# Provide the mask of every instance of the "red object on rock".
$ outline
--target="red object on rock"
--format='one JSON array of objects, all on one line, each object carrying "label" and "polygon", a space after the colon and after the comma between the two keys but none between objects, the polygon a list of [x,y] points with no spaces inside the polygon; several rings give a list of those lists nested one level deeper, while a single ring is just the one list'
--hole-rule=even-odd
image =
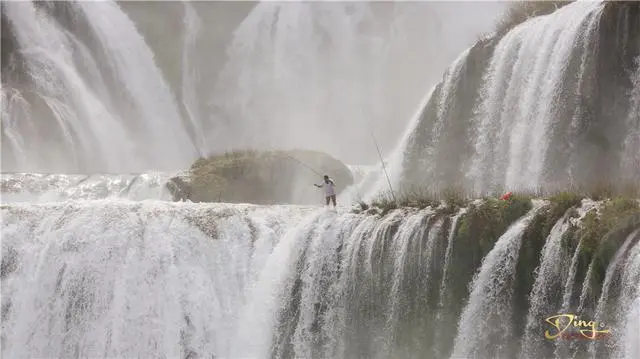
[{"label": "red object on rock", "polygon": [[503,200],[509,200],[511,197],[513,193],[511,192],[507,192],[507,193],[503,195],[500,199]]}]

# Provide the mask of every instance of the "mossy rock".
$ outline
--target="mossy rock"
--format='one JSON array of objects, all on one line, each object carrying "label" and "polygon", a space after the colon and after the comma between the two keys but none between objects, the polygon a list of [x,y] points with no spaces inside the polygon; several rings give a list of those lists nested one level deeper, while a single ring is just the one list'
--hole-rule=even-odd
[{"label": "mossy rock", "polygon": [[525,214],[532,208],[532,204],[529,198],[517,196],[513,196],[510,200],[506,201],[490,198],[486,199],[479,205],[472,204],[469,208],[468,212],[462,217],[456,240],[462,240],[466,242],[475,242],[480,246],[481,252],[481,257],[487,254],[497,240],[506,230],[512,223]]},{"label": "mossy rock", "polygon": [[501,235],[516,221],[528,212],[533,207],[530,198],[515,195],[505,202],[494,198],[486,198],[482,202],[470,204],[466,212],[460,218],[454,234],[451,262],[446,280],[448,284],[446,292],[441,294],[445,305],[443,311],[447,317],[452,319],[448,322],[440,323],[442,332],[447,334],[448,339],[440,345],[444,348],[450,348],[456,331],[455,326],[456,320],[459,316],[469,295],[469,285],[480,266],[483,258],[487,255]]},{"label": "mossy rock", "polygon": [[598,210],[595,209],[588,212],[582,222],[582,227],[579,232],[579,238],[583,241],[582,250],[585,254],[592,255],[599,247],[607,234],[621,225],[631,217],[640,214],[640,206],[637,200],[629,198],[619,197],[604,201],[604,205]]},{"label": "mossy rock", "polygon": [[[576,208],[581,204],[582,196],[566,192],[548,198],[549,204],[539,210],[525,230],[523,235],[516,268],[516,279],[514,283],[514,297],[513,308],[515,317],[526,317],[529,309],[529,297],[536,279],[536,270],[539,266],[542,258],[541,253],[551,231],[558,221],[567,221],[577,213]],[[522,335],[525,328],[526,321],[517,321],[514,325],[514,332],[518,335]],[[556,285],[547,294],[558,298],[561,294],[561,288]],[[568,230],[562,237],[561,241],[571,237],[572,230],[570,226]],[[569,250],[566,246],[561,248],[568,253],[572,253],[573,249]]]},{"label": "mossy rock", "polygon": [[593,280],[599,283],[604,279],[604,275],[609,264],[617,252],[628,237],[634,231],[640,228],[640,212],[639,212],[621,219],[615,226],[615,227],[605,234],[600,242],[600,243],[593,256],[594,266]]},{"label": "mossy rock", "polygon": [[216,202],[239,203],[272,204],[286,203],[291,204],[311,204],[322,203],[324,197],[322,191],[314,187],[314,183],[320,183],[322,179],[321,175],[326,174],[335,180],[338,193],[353,183],[353,178],[350,169],[340,161],[324,153],[306,150],[274,151],[250,151],[239,151],[198,159],[191,167],[188,176],[172,178],[167,185],[175,200],[189,200],[195,202]]}]

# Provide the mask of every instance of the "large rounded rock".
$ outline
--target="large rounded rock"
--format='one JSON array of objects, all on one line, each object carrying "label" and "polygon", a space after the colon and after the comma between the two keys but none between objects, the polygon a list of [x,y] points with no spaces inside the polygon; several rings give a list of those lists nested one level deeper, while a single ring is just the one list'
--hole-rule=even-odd
[{"label": "large rounded rock", "polygon": [[173,178],[167,185],[175,200],[190,200],[194,202],[218,202],[268,204],[286,203],[291,204],[321,204],[324,199],[323,191],[312,185],[321,183],[323,174],[328,174],[335,182],[338,193],[354,182],[350,169],[340,161],[324,153],[305,150],[291,150],[289,151],[241,151],[199,159],[192,165],[188,176]]}]

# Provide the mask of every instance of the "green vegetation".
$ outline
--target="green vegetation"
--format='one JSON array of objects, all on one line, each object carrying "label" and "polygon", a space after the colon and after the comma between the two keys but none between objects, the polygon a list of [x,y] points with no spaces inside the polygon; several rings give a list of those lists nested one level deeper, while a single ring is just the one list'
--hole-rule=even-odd
[{"label": "green vegetation", "polygon": [[529,197],[513,195],[508,201],[491,198],[486,199],[479,204],[471,204],[467,212],[461,219],[455,239],[456,243],[467,243],[476,242],[478,246],[475,258],[480,259],[492,248],[495,242],[506,230],[512,223],[525,214],[533,207]]},{"label": "green vegetation", "polygon": [[546,238],[557,221],[561,219],[569,209],[579,206],[584,197],[583,195],[571,192],[560,192],[547,198],[550,204],[539,212],[532,221],[532,225],[528,227],[524,237],[534,238],[543,242]]},{"label": "green vegetation", "polygon": [[454,187],[438,192],[425,188],[413,186],[402,189],[399,193],[384,192],[374,199],[371,204],[367,204],[361,201],[359,203],[359,210],[363,211],[372,208],[379,209],[381,214],[384,215],[394,209],[405,207],[421,209],[429,207],[437,209],[440,214],[452,214],[461,208],[468,206],[470,196],[467,195],[463,189]]},{"label": "green vegetation", "polygon": [[[507,200],[499,199],[504,192],[496,192],[476,200],[463,189],[457,188],[438,193],[424,189],[414,188],[396,193],[395,197],[387,192],[370,203],[360,203],[362,210],[377,215],[384,215],[393,209],[407,207],[419,209],[431,207],[439,214],[449,216],[462,207],[466,207],[466,211],[459,219],[453,238],[451,258],[455,265],[448,266],[447,279],[447,291],[441,294],[444,299],[446,316],[450,318],[458,318],[470,291],[468,286],[486,256],[509,227],[533,208],[532,197],[547,202],[536,214],[523,233],[513,285],[514,314],[518,317],[525,317],[529,309],[529,297],[536,278],[536,270],[540,264],[542,250],[552,229],[563,217],[570,221],[568,229],[561,240],[563,257],[570,258],[575,251],[580,239],[584,242],[578,258],[576,278],[576,285],[583,284],[589,264],[593,263],[593,273],[587,302],[597,300],[608,265],[622,244],[634,230],[640,228],[640,204],[635,198],[640,197],[637,186],[593,185],[594,186],[573,187],[562,191],[540,190],[516,193]],[[601,206],[588,214],[577,224],[572,223],[585,199],[597,200]],[[563,288],[562,283],[554,285],[547,295],[562,297]],[[446,332],[455,332],[455,325],[450,323],[439,323],[440,329]],[[444,235],[435,246],[442,246],[438,251],[443,254],[447,241]],[[515,332],[522,333],[526,322],[514,325]],[[574,293],[582,293],[580,288],[574,289]]]},{"label": "green vegetation", "polygon": [[[527,227],[523,235],[523,240],[519,256],[522,260],[518,261],[518,286],[525,288],[521,293],[526,293],[530,290],[534,280],[533,270],[538,266],[540,258],[539,255],[553,227],[567,212],[580,206],[583,196],[572,192],[561,192],[547,198],[549,204],[537,212],[535,216]],[[571,216],[573,212],[567,213]]]},{"label": "green vegetation", "polygon": [[588,267],[593,265],[590,283],[592,296],[590,300],[594,301],[599,297],[608,266],[611,261],[626,239],[632,232],[640,227],[640,205],[637,200],[619,196],[614,198],[605,200],[602,206],[587,213],[581,222],[581,226],[576,231],[575,240],[583,242],[579,255],[580,266],[579,271],[582,280],[586,274]]},{"label": "green vegetation", "polygon": [[[548,204],[538,211],[524,232],[522,239],[516,267],[516,277],[514,283],[514,310],[517,316],[526,317],[529,308],[528,297],[534,285],[536,276],[536,269],[540,264],[542,250],[551,231],[555,224],[566,215],[570,216],[575,212],[575,208],[580,206],[583,196],[579,194],[571,192],[559,192],[547,198]],[[524,329],[525,322],[519,322],[515,324],[516,326],[516,331],[521,333]],[[559,291],[551,291],[549,295],[559,295]],[[572,254],[572,249],[567,251]]]},{"label": "green vegetation", "polygon": [[297,204],[318,203],[321,195],[312,184],[321,182],[323,173],[335,179],[338,191],[345,188],[353,183],[351,172],[343,163],[323,153],[305,150],[277,151],[258,151],[248,150],[234,152],[198,159],[191,167],[187,177],[174,177],[167,186],[175,200],[190,200],[194,202],[218,202],[268,204],[283,203]]},{"label": "green vegetation", "polygon": [[588,254],[593,254],[602,242],[607,239],[607,235],[619,229],[629,227],[628,221],[634,216],[640,215],[640,206],[637,200],[621,197],[611,199],[607,200],[599,210],[595,209],[586,214],[582,222],[582,226],[578,233],[583,244],[581,249]]}]

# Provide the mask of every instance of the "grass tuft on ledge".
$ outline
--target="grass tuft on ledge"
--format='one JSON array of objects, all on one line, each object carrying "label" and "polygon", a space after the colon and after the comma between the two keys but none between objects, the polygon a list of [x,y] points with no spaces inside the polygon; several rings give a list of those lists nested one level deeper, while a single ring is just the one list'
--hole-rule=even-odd
[{"label": "grass tuft on ledge", "polygon": [[438,191],[427,187],[411,186],[392,193],[388,190],[382,193],[368,204],[361,200],[359,206],[362,211],[377,208],[384,214],[392,210],[400,208],[412,208],[423,209],[429,207],[437,209],[439,213],[452,214],[461,208],[467,207],[475,200],[507,202],[527,202],[534,198],[549,201],[551,205],[548,216],[552,222],[560,218],[568,209],[578,206],[584,198],[596,201],[611,200],[618,201],[625,200],[637,203],[636,199],[640,199],[640,185],[628,184],[624,185],[610,184],[598,184],[589,186],[575,186],[555,189],[513,190],[511,198],[507,201],[499,201],[500,196],[510,191],[507,189],[495,190],[479,195],[462,187],[451,187]]}]

